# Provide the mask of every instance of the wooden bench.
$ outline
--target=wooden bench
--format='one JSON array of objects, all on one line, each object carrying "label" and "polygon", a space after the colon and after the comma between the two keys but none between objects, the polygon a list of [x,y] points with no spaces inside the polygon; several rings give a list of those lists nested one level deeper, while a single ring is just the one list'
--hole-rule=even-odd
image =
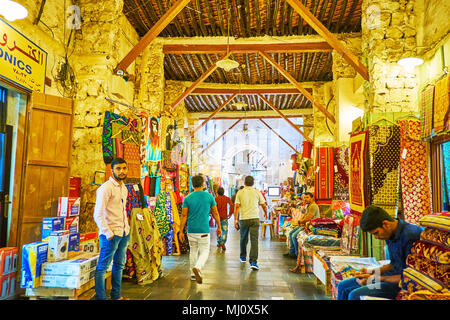
[{"label": "wooden bench", "polygon": [[[69,300],[91,300],[95,295],[95,279],[91,279],[91,280],[77,289],[59,288],[48,287],[26,288],[26,296],[28,296],[30,300],[46,299],[53,298],[66,298]],[[111,290],[111,272],[107,272],[105,275],[105,286],[107,290]]]}]

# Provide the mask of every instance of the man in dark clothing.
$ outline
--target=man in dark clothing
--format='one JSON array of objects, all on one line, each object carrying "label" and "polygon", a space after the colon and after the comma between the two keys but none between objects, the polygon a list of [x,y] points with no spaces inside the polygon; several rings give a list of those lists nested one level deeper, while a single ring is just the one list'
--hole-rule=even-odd
[{"label": "man in dark clothing", "polygon": [[369,296],[380,297],[390,299],[395,299],[400,289],[399,284],[403,271],[406,267],[406,259],[414,242],[420,239],[420,235],[423,230],[423,228],[392,217],[383,209],[375,206],[368,206],[363,212],[361,217],[360,224],[361,230],[372,234],[377,239],[385,240],[388,248],[390,263],[369,271],[363,267],[356,276],[339,282],[338,287],[337,300],[360,300],[361,296]]},{"label": "man in dark clothing", "polygon": [[[227,240],[228,223],[228,219],[230,218],[234,211],[234,205],[230,198],[224,195],[224,188],[219,187],[217,191],[218,195],[215,199],[217,207],[219,214],[222,233],[221,237],[217,236],[217,247],[221,247],[224,252],[226,249],[225,244]],[[227,209],[229,204],[229,210]]]}]

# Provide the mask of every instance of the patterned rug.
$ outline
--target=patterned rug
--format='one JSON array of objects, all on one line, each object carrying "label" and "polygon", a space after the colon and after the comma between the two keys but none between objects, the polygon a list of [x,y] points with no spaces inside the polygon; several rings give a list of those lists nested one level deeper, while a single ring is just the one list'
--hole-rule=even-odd
[{"label": "patterned rug", "polygon": [[333,185],[334,181],[333,178],[334,174],[333,170],[334,156],[334,147],[320,147],[316,148],[315,155],[315,199],[317,203],[330,204],[333,197]]},{"label": "patterned rug", "polygon": [[400,160],[400,126],[382,126],[374,125],[369,128],[369,152],[370,192],[371,204],[381,207],[388,212],[391,216],[395,217],[399,198]]},{"label": "patterned rug", "polygon": [[438,133],[447,129],[445,121],[449,119],[445,119],[449,111],[450,99],[450,85],[449,76],[447,73],[443,78],[436,82],[435,88],[434,107],[434,129],[435,133]]},{"label": "patterned rug", "polygon": [[404,215],[405,221],[417,225],[420,218],[423,216],[431,213],[431,202],[430,185],[427,167],[427,161],[426,144],[421,141],[421,125],[419,120],[399,120],[401,140],[400,151],[401,149],[400,166],[401,184]]},{"label": "patterned rug", "polygon": [[362,131],[362,132],[351,135],[350,140],[350,151],[349,174],[349,187],[350,205],[351,213],[357,214],[361,215],[367,204],[366,190],[367,180],[367,155],[368,131]]},{"label": "patterned rug", "polygon": [[349,200],[349,147],[345,146],[335,148],[334,153],[334,194],[333,196],[335,200],[340,200],[345,201]]}]

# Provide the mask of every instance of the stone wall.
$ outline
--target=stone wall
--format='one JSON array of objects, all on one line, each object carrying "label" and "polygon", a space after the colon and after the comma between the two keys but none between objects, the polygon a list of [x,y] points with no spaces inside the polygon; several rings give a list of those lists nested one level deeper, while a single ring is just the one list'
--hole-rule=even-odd
[{"label": "stone wall", "polygon": [[367,63],[371,82],[366,84],[365,91],[367,102],[366,111],[376,113],[417,111],[417,98],[416,91],[418,84],[418,78],[416,73],[407,71],[397,64],[398,60],[405,57],[416,56],[416,23],[415,0],[364,0],[362,4],[362,46],[364,58]]}]

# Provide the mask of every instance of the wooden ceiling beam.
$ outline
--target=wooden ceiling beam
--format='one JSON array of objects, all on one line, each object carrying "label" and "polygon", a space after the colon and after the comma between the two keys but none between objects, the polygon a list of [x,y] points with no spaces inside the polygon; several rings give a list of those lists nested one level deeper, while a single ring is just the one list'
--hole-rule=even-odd
[{"label": "wooden ceiling beam", "polygon": [[307,137],[303,131],[302,131],[291,121],[279,110],[263,96],[259,94],[257,95],[271,108],[277,113],[287,122],[298,132],[309,142],[312,144],[314,144],[312,140],[308,137]]},{"label": "wooden ceiling beam", "polygon": [[320,35],[340,54],[341,54],[346,61],[355,68],[355,69],[365,80],[369,81],[369,75],[367,67],[363,65],[361,61],[338,40],[336,36],[329,31],[308,9],[308,8],[303,5],[300,0],[286,0],[302,17],[316,32]]},{"label": "wooden ceiling beam", "polygon": [[238,119],[236,122],[225,131],[217,138],[211,143],[204,148],[199,154],[200,155],[202,154],[213,145],[218,141],[227,133],[241,121],[243,119]]},{"label": "wooden ceiling beam", "polygon": [[130,51],[114,69],[114,73],[116,73],[120,70],[124,73],[129,66],[145,49],[165,28],[176,16],[191,0],[177,0],[173,6],[164,14]]},{"label": "wooden ceiling beam", "polygon": [[263,52],[259,53],[275,68],[294,85],[295,85],[302,94],[309,100],[323,113],[334,123],[336,122],[336,121],[333,115],[321,104],[316,100],[314,98],[311,93],[310,93],[291,75],[279,65],[267,54]]},{"label": "wooden ceiling beam", "polygon": [[[266,94],[268,95],[271,94],[301,94],[298,89],[294,88],[274,88],[248,89],[242,88],[244,89],[210,88],[196,88],[189,94],[194,95],[213,95],[220,94],[224,95],[231,94],[237,94],[241,93],[243,95]],[[306,87],[307,92],[312,92],[312,89]]]},{"label": "wooden ceiling beam", "polygon": [[[280,43],[258,44],[229,44],[229,50],[236,54],[251,53],[258,53],[260,50],[268,53],[283,53],[306,52],[332,52],[333,48],[326,42],[320,42],[287,43],[285,42]],[[212,54],[216,53],[223,54],[227,53],[227,44],[163,44],[163,54],[192,54],[197,53]]]}]

